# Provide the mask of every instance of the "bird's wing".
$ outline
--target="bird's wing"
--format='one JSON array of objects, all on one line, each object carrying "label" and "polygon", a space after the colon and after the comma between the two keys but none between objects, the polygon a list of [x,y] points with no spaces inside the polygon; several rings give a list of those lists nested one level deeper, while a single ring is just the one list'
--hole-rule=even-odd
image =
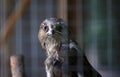
[{"label": "bird's wing", "polygon": [[[73,75],[77,75],[73,72],[76,71],[77,71],[84,77],[102,77],[92,66],[89,62],[83,51],[79,48],[76,42],[71,41],[69,44],[68,58],[69,62],[68,60],[69,63],[68,63],[70,67],[69,68],[69,69],[73,71],[71,72]],[[72,69],[72,67],[74,67],[73,70]],[[73,76],[76,77],[78,76]]]}]

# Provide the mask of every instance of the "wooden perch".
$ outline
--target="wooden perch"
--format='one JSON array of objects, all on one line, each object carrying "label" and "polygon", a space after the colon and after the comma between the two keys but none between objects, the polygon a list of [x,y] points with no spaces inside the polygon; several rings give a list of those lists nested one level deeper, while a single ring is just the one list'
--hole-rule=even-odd
[{"label": "wooden perch", "polygon": [[5,27],[3,31],[4,31],[3,34],[0,39],[0,48],[1,46],[3,42],[3,41],[7,40],[11,33],[13,29],[14,25],[17,20],[25,10],[28,5],[30,1],[31,0],[23,0],[21,4],[18,8],[18,10],[14,10],[8,18],[5,24]]},{"label": "wooden perch", "polygon": [[10,63],[11,69],[12,77],[23,77],[24,73],[23,66],[23,57],[19,55],[14,55],[10,57]]}]

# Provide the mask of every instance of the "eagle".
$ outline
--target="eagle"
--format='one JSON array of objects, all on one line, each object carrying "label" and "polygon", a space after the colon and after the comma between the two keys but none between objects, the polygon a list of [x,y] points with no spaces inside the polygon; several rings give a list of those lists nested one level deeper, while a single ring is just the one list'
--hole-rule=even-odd
[{"label": "eagle", "polygon": [[[45,66],[47,77],[102,77],[99,72],[95,70],[88,60],[84,52],[79,46],[77,42],[72,37],[71,32],[72,31],[68,30],[68,27],[66,23],[63,19],[59,18],[50,18],[46,19],[41,23],[40,28],[38,33],[38,37],[42,47],[43,49],[44,47],[46,55]],[[69,32],[69,36],[68,34]]]}]

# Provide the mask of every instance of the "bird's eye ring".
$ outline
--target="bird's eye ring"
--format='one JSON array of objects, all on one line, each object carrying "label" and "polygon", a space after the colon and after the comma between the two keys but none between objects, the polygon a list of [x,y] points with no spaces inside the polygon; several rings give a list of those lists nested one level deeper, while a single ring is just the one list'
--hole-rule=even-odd
[{"label": "bird's eye ring", "polygon": [[49,29],[48,26],[44,26],[43,28],[45,32],[48,32]]}]

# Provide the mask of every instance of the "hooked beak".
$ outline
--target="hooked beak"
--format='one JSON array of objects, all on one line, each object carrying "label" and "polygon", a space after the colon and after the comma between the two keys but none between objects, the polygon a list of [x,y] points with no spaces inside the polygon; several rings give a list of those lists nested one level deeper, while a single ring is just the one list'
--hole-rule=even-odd
[{"label": "hooked beak", "polygon": [[55,34],[55,30],[50,30],[47,34],[50,36],[54,35]]}]

